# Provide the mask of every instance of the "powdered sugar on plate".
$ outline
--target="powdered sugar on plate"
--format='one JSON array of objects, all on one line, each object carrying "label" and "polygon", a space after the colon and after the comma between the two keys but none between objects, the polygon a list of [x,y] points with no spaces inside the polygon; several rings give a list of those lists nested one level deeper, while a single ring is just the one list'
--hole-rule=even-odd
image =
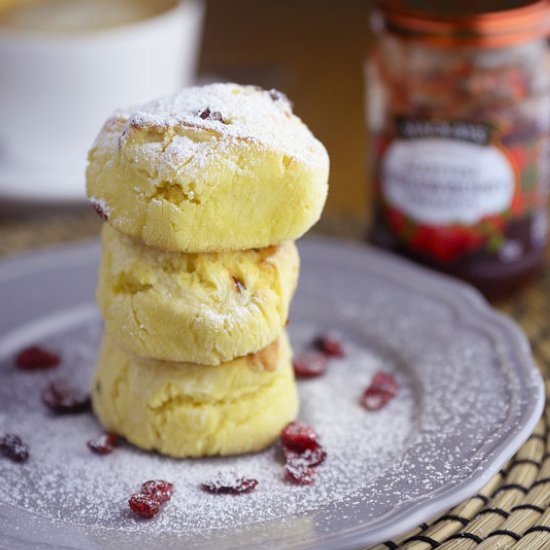
[{"label": "powdered sugar on plate", "polygon": [[[522,333],[466,288],[360,246],[311,240],[301,245],[302,273],[288,328],[296,352],[306,348],[318,334],[336,330],[345,340],[347,357],[332,360],[325,376],[298,382],[302,405],[300,419],[316,428],[329,457],[318,469],[319,478],[313,486],[294,486],[283,479],[283,461],[277,445],[261,453],[240,457],[174,460],[138,450],[124,443],[110,455],[98,456],[88,450],[85,442],[102,432],[93,415],[52,417],[40,402],[40,392],[49,379],[64,375],[85,386],[89,384],[102,329],[95,305],[78,305],[92,299],[99,247],[87,246],[47,253],[0,266],[0,300],[12,314],[0,320],[0,432],[16,432],[30,445],[31,459],[23,465],[0,459],[0,534],[24,547],[39,540],[44,548],[114,548],[123,550],[137,547],[189,548],[355,548],[389,538],[440,512],[479,490],[529,435],[543,408],[543,386]],[[147,480],[163,478],[174,483],[177,492],[153,521],[138,520],[128,511],[127,500]],[[381,368],[395,374],[401,387],[399,395],[378,413],[362,409],[360,399],[373,374]],[[22,372],[13,367],[13,354],[29,343],[41,343],[63,354],[63,364],[50,372]],[[258,479],[255,491],[238,496],[205,494],[199,484],[217,478],[219,472]]]},{"label": "powdered sugar on plate", "polygon": [[[23,466],[0,460],[0,475],[9,488],[4,499],[7,503],[59,520],[127,530],[150,531],[162,530],[189,531],[230,528],[236,523],[246,525],[312,510],[355,493],[365,484],[373,481],[402,455],[407,438],[414,434],[415,404],[406,372],[398,372],[396,366],[368,348],[348,342],[346,359],[333,360],[329,371],[323,378],[299,382],[302,405],[301,420],[315,427],[329,456],[319,469],[319,479],[313,487],[298,487],[284,481],[282,453],[277,445],[261,453],[240,457],[175,460],[143,452],[123,442],[110,456],[97,457],[86,448],[86,441],[102,431],[92,414],[59,417],[51,416],[40,402],[40,390],[50,379],[63,376],[83,386],[89,385],[102,328],[94,309],[82,309],[82,318],[76,324],[72,315],[64,327],[63,314],[58,315],[57,330],[40,338],[39,342],[62,353],[64,364],[53,372],[28,374],[15,369],[9,355],[1,362],[2,385],[0,401],[9,405],[0,412],[0,432],[15,431],[28,442],[31,450],[31,460]],[[171,480],[176,489],[172,500],[154,522],[137,521],[127,510],[127,499],[147,479]],[[403,388],[398,398],[379,413],[368,413],[360,405],[361,390],[367,386],[373,374],[380,368],[395,370]],[[235,498],[205,494],[199,485],[217,478],[219,473],[257,479],[259,484],[253,493]],[[313,325],[299,325],[292,333],[296,349],[304,348],[317,334]]]}]

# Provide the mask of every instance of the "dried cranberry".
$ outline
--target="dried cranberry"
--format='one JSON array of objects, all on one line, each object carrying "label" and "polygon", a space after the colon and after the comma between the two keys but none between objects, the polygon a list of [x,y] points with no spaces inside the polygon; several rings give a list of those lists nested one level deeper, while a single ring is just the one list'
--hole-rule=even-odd
[{"label": "dried cranberry", "polygon": [[302,485],[309,485],[315,482],[316,476],[315,472],[313,468],[323,463],[327,456],[326,452],[319,442],[317,433],[310,427],[296,422],[292,422],[281,432],[281,440],[283,447],[283,452],[286,460],[285,469],[286,478],[294,483]]},{"label": "dried cranberry", "polygon": [[300,378],[311,378],[319,376],[325,373],[328,365],[328,363],[326,355],[322,353],[314,351],[310,351],[299,354],[293,358],[293,366],[296,376]]},{"label": "dried cranberry", "polygon": [[108,215],[106,211],[104,209],[99,203],[95,201],[91,201],[91,204],[97,215],[104,221],[108,221]]},{"label": "dried cranberry", "polygon": [[362,399],[362,403],[364,407],[368,410],[373,411],[377,411],[383,408],[395,395],[385,392],[377,391],[370,388],[367,388],[364,393]]},{"label": "dried cranberry", "polygon": [[283,447],[283,451],[286,463],[292,465],[304,465],[310,467],[317,467],[325,461],[327,454],[324,448],[320,445],[313,449],[307,449],[300,453],[292,450],[286,447]]},{"label": "dried cranberry", "polygon": [[310,467],[303,463],[287,463],[284,468],[286,476],[286,478],[294,483],[301,485],[309,485],[313,484],[316,478],[315,471]]},{"label": "dried cranberry", "polygon": [[103,455],[110,454],[114,449],[117,443],[117,439],[116,435],[108,432],[102,434],[93,440],[89,440],[87,443],[88,448],[93,452],[97,454]]},{"label": "dried cranberry", "polygon": [[374,376],[369,386],[365,391],[362,398],[362,403],[365,408],[372,411],[379,410],[387,404],[391,399],[397,395],[398,389],[398,384],[395,378],[392,374],[382,371],[378,371]]},{"label": "dried cranberry", "polygon": [[283,446],[290,450],[300,453],[308,450],[312,450],[319,447],[318,439],[318,435],[313,428],[296,422],[291,422],[285,427],[281,433],[281,442]]},{"label": "dried cranberry", "polygon": [[205,120],[209,120],[218,122],[225,123],[225,120],[223,118],[222,114],[218,111],[211,111],[210,108],[207,108],[200,112],[198,116],[202,119]]},{"label": "dried cranberry", "polygon": [[398,388],[398,384],[396,378],[390,373],[382,371],[378,371],[374,376],[371,382],[370,387],[379,391],[387,392],[396,395]]},{"label": "dried cranberry", "polygon": [[8,433],[1,437],[0,438],[0,453],[9,458],[15,462],[23,462],[27,461],[29,457],[29,453],[27,445],[22,441],[20,437],[14,434]]},{"label": "dried cranberry", "polygon": [[275,102],[282,102],[286,103],[292,108],[293,104],[292,103],[284,93],[276,89],[272,89],[268,91],[269,97]]},{"label": "dried cranberry", "polygon": [[212,481],[206,482],[201,484],[202,489],[213,494],[238,494],[247,493],[253,491],[258,484],[257,479],[247,478],[228,478],[224,477]]},{"label": "dried cranberry", "polygon": [[34,370],[38,369],[51,368],[59,365],[61,359],[58,354],[37,345],[33,345],[23,349],[15,356],[15,364],[20,368],[24,370]]},{"label": "dried cranberry", "polygon": [[283,93],[276,89],[272,89],[268,91],[268,93],[270,97],[273,101],[277,101],[281,100],[285,98],[285,96]]},{"label": "dried cranberry", "polygon": [[170,500],[174,489],[174,485],[168,481],[162,480],[150,480],[142,484],[141,489],[141,494],[145,495],[155,500],[160,504],[162,504]]},{"label": "dried cranberry", "polygon": [[237,277],[233,275],[232,278],[234,285],[235,290],[239,293],[239,294],[243,292],[246,288],[243,282]]},{"label": "dried cranberry", "polygon": [[156,500],[147,495],[143,494],[135,494],[131,496],[128,502],[129,506],[134,513],[143,518],[149,519],[155,516],[159,513],[160,509],[160,503]]},{"label": "dried cranberry", "polygon": [[87,411],[90,407],[90,396],[81,390],[72,386],[64,380],[59,380],[51,382],[42,393],[42,402],[54,412],[58,414],[73,414]]},{"label": "dried cranberry", "polygon": [[314,344],[317,349],[321,352],[330,357],[345,357],[345,351],[343,343],[340,339],[334,336],[328,335],[321,335],[315,340]]}]

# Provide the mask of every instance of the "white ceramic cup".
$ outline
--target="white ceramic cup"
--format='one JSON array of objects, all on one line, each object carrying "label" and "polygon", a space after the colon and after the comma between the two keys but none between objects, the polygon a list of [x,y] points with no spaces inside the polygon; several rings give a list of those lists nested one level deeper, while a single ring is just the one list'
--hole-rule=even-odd
[{"label": "white ceramic cup", "polygon": [[201,0],[184,0],[165,11],[149,18],[115,27],[70,34],[0,29],[0,198],[59,200],[78,200],[84,196],[83,183],[87,152],[103,122],[114,109],[145,101],[170,93],[192,81],[199,45],[204,4]]}]

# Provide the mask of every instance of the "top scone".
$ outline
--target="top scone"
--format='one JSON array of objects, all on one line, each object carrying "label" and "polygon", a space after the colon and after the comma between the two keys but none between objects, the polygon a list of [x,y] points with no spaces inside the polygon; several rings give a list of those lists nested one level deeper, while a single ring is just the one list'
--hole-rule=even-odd
[{"label": "top scone", "polygon": [[87,173],[87,194],[97,210],[120,232],[139,238],[146,244],[163,250],[196,253],[240,250],[270,246],[300,237],[319,219],[327,195],[329,162],[326,150],[292,111],[292,106],[283,94],[254,87],[231,84],[215,84],[184,89],[174,95],[130,109],[118,111],[105,123],[90,152]]}]

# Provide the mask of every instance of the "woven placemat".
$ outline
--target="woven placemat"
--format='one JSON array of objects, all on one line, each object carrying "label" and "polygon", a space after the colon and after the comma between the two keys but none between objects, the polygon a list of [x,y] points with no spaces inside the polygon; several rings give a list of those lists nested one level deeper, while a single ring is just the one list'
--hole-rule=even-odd
[{"label": "woven placemat", "polygon": [[[101,221],[89,206],[73,207],[74,208],[42,209],[36,207],[17,214],[9,214],[4,211],[0,210],[0,256],[22,252],[55,244],[72,242],[100,235]],[[4,210],[9,207],[4,206]]]},{"label": "woven placemat", "polygon": [[490,480],[479,493],[440,516],[436,517],[401,537],[373,547],[377,550],[397,549],[422,550],[437,548],[448,550],[494,549],[535,550],[550,549],[550,257],[547,257],[547,266],[544,274],[524,290],[505,301],[494,303],[495,307],[508,314],[520,324],[529,338],[535,358],[545,377],[547,398],[545,411],[532,435],[502,470]]},{"label": "woven placemat", "polygon": [[[536,550],[550,549],[550,253],[546,272],[526,289],[507,300],[493,304],[515,319],[523,328],[529,337],[535,357],[546,378],[547,399],[546,410],[532,435],[502,470],[490,480],[479,493],[440,516],[432,519],[400,538],[375,546],[376,550],[401,548],[411,550],[428,550],[434,548],[449,550],[493,549]],[[101,223],[89,209],[74,209],[45,214],[0,219],[0,255],[12,253],[61,242],[67,242],[98,235]],[[364,224],[347,219],[333,220],[321,223],[316,232],[358,238],[364,235]]]}]

